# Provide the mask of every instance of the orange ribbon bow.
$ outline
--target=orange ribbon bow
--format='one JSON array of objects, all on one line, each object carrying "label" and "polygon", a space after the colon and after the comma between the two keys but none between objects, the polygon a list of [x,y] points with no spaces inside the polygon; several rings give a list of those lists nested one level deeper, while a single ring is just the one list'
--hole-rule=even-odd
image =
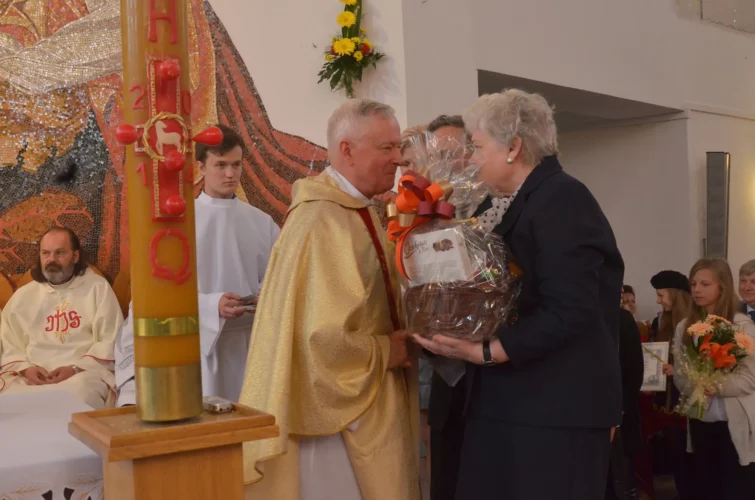
[{"label": "orange ribbon bow", "polygon": [[408,278],[403,264],[402,253],[404,241],[410,230],[429,221],[435,217],[450,219],[455,215],[455,206],[447,201],[453,192],[452,186],[446,181],[432,183],[426,178],[412,171],[408,171],[399,179],[399,191],[396,200],[386,207],[388,225],[387,229],[389,240],[396,242],[396,261],[397,267],[402,276]]}]

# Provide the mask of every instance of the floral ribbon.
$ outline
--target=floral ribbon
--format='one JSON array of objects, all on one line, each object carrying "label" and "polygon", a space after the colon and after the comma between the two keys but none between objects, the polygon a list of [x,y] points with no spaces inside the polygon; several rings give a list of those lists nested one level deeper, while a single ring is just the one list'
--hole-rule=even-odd
[{"label": "floral ribbon", "polygon": [[[692,360],[687,352],[682,351],[674,356],[680,360],[680,373],[688,379],[687,389],[682,395],[677,410],[679,414],[691,416],[691,411],[696,408],[697,419],[701,419],[705,411],[709,408],[711,401],[705,390],[720,388],[726,380],[731,371],[725,369],[723,370],[714,368],[714,362],[713,358]],[[703,340],[700,347],[701,351],[710,349],[710,347],[704,348],[706,340],[709,344],[712,334],[708,334]]]},{"label": "floral ribbon", "polygon": [[437,183],[431,183],[427,178],[412,171],[408,171],[399,179],[398,194],[395,200],[387,205],[386,210],[388,221],[388,240],[396,242],[396,261],[397,267],[402,276],[408,278],[403,262],[402,255],[404,241],[411,230],[437,217],[444,219],[453,219],[456,207],[448,201],[454,189],[448,181],[441,181]]}]

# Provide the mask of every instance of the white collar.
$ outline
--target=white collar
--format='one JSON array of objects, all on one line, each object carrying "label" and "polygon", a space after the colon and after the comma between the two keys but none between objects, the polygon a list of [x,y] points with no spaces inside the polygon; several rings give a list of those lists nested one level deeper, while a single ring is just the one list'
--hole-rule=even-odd
[{"label": "white collar", "polygon": [[755,311],[752,307],[746,304],[745,303],[746,307],[746,311],[749,316],[749,314],[750,312]]},{"label": "white collar", "polygon": [[213,198],[208,195],[202,190],[197,198],[197,200],[207,204],[216,206],[225,207],[229,207],[234,205],[237,199],[235,196],[231,198]]},{"label": "white collar", "polygon": [[329,166],[323,171],[332,178],[345,193],[363,202],[368,205],[372,205],[372,201],[360,192],[346,177],[331,166]]},{"label": "white collar", "polygon": [[60,292],[71,289],[77,288],[81,283],[85,277],[89,277],[93,271],[88,267],[85,271],[83,275],[74,274],[71,279],[70,279],[64,283],[57,285],[55,285],[47,281],[39,283],[47,293],[55,293]]}]

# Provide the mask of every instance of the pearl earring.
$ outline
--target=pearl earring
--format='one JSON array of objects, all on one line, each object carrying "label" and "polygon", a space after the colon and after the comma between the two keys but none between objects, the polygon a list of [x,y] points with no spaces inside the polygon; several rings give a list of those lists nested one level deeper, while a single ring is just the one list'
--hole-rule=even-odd
[{"label": "pearl earring", "polygon": [[507,162],[508,164],[512,164],[513,163],[513,159],[511,158],[507,158]]}]

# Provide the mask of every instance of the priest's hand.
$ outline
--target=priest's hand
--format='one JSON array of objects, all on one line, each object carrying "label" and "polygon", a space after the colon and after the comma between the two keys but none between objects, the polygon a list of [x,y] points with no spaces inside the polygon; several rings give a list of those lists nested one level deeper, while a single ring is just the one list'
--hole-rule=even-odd
[{"label": "priest's hand", "polygon": [[38,366],[32,366],[19,373],[28,381],[29,385],[44,385],[49,383],[48,381],[49,375],[47,371],[42,367]]},{"label": "priest's hand", "polygon": [[409,351],[407,346],[407,342],[409,335],[406,331],[395,331],[389,335],[390,345],[390,351],[388,363],[388,369],[407,368],[412,366],[409,356]]},{"label": "priest's hand", "polygon": [[218,305],[219,316],[225,319],[233,319],[241,316],[245,313],[245,309],[241,307],[242,305],[240,296],[232,293],[225,293],[220,299]]},{"label": "priest's hand", "polygon": [[65,366],[54,369],[49,375],[49,384],[56,384],[64,381],[70,378],[75,374],[75,369],[71,366]]}]

